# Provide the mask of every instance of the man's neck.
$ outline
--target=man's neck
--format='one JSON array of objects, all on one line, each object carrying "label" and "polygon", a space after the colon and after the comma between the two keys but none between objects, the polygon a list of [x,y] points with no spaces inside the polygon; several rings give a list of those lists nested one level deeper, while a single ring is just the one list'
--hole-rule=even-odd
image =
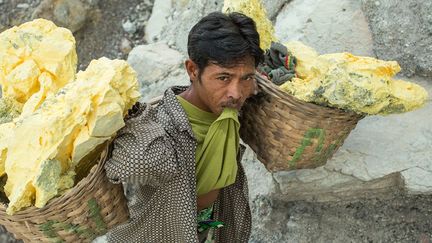
[{"label": "man's neck", "polygon": [[190,103],[204,111],[211,112],[206,106],[204,106],[197,94],[194,91],[192,85],[191,85],[183,92],[179,94],[179,95]]}]

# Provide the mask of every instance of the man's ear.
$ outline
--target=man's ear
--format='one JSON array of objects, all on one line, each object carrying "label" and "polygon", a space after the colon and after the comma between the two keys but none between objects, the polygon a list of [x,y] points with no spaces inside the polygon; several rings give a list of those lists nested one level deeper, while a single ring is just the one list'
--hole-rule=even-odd
[{"label": "man's ear", "polygon": [[198,80],[198,76],[199,70],[197,64],[192,61],[191,59],[187,59],[185,62],[185,67],[188,74],[191,82],[194,82]]}]

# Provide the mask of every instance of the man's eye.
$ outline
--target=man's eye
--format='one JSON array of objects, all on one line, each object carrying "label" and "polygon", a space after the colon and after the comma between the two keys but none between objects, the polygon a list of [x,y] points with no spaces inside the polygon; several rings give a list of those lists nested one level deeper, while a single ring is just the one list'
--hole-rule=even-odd
[{"label": "man's eye", "polygon": [[228,81],[229,79],[229,77],[227,76],[222,76],[218,77],[219,80],[224,81]]},{"label": "man's eye", "polygon": [[255,80],[255,76],[250,76],[244,79],[246,81],[254,81]]}]

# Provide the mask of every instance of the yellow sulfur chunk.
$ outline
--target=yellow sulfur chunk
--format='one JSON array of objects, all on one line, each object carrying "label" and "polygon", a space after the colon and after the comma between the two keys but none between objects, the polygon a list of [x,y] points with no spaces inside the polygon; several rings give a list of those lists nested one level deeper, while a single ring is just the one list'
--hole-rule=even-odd
[{"label": "yellow sulfur chunk", "polygon": [[5,94],[4,92],[5,97],[13,97],[19,102],[23,104],[29,99],[29,97],[37,91],[39,87],[38,82],[38,78],[40,74],[40,71],[36,63],[31,58],[18,65],[7,75],[6,74],[6,79],[8,83],[5,88]]},{"label": "yellow sulfur chunk", "polygon": [[88,128],[85,126],[80,132],[74,142],[72,154],[72,162],[75,164],[79,162],[83,158],[91,151],[93,151],[97,146],[110,138],[111,137],[91,137],[89,133]]},{"label": "yellow sulfur chunk", "polygon": [[5,174],[5,164],[7,152],[7,144],[10,139],[13,135],[13,129],[15,128],[15,124],[11,121],[20,115],[20,112],[22,108],[22,105],[14,100],[3,96],[0,100],[0,178]]},{"label": "yellow sulfur chunk", "polygon": [[391,80],[390,84],[391,94],[392,94],[390,106],[387,110],[384,110],[384,112],[389,113],[400,110],[402,112],[405,110],[412,110],[420,108],[424,103],[428,95],[426,91],[419,85],[402,80]]},{"label": "yellow sulfur chunk", "polygon": [[88,124],[90,128],[89,135],[93,137],[106,137],[111,135],[124,126],[123,117],[123,110],[119,104],[115,103],[111,103],[107,104],[102,104],[99,108],[97,112],[89,119]]},{"label": "yellow sulfur chunk", "polygon": [[[77,57],[75,49],[75,40],[71,32],[64,28],[60,28],[50,21],[42,19],[36,19],[0,33],[0,83],[2,87],[2,93],[4,97],[8,97],[22,104],[26,103],[31,98],[36,99],[31,102],[31,107],[22,109],[33,111],[40,105],[49,93],[55,93],[59,89],[74,79],[77,65]],[[36,97],[31,97],[36,93],[40,92],[43,87],[44,92]],[[50,79],[49,82],[45,81],[48,75]]]},{"label": "yellow sulfur chunk", "polygon": [[54,95],[49,95],[37,110],[20,117],[16,122],[16,126],[13,130],[13,136],[7,144],[7,154],[5,168],[8,178],[5,189],[10,201],[7,211],[8,214],[12,214],[24,207],[32,205],[34,199],[35,207],[42,207],[52,198],[73,185],[74,170],[80,159],[81,159],[99,144],[109,139],[124,125],[123,118],[127,112],[138,99],[140,95],[136,75],[132,68],[125,61],[102,58],[91,62],[86,70],[77,74],[77,79],[67,85]]},{"label": "yellow sulfur chunk", "polygon": [[6,160],[7,148],[8,141],[12,138],[13,134],[13,129],[15,128],[15,124],[13,122],[10,122],[6,123],[0,124],[0,177],[4,175],[5,173],[5,164]]},{"label": "yellow sulfur chunk", "polygon": [[[85,72],[80,71],[77,75],[77,80],[88,80],[98,87],[92,89],[101,91],[97,94],[93,94],[92,103],[98,106],[105,103],[114,102],[120,105],[125,115],[128,109],[125,109],[125,107],[129,108],[132,107],[140,96],[140,93],[137,89],[136,73],[125,61],[119,60],[110,60],[106,58],[101,58],[91,62]],[[118,98],[119,95],[121,99]]]},{"label": "yellow sulfur chunk", "polygon": [[322,55],[318,55],[312,48],[308,47],[301,43],[292,41],[286,44],[288,50],[296,57],[297,61],[296,73],[298,77],[281,85],[280,88],[291,94],[297,98],[307,102],[312,102],[321,105],[339,108],[365,114],[379,114],[383,115],[395,113],[401,113],[413,110],[422,107],[426,100],[428,95],[425,89],[418,85],[400,80],[394,80],[393,76],[400,71],[400,66],[394,61],[384,61],[369,57],[355,56],[349,53],[335,53]]},{"label": "yellow sulfur chunk", "polygon": [[52,89],[54,81],[53,80],[52,75],[46,72],[42,72],[38,79],[39,83],[39,91],[33,94],[27,101],[23,106],[21,116],[25,116],[30,114],[34,112],[43,103],[47,96],[54,95],[55,93],[53,89]]},{"label": "yellow sulfur chunk", "polygon": [[[28,183],[24,183],[17,185],[19,186],[14,187],[13,188],[11,184],[6,183],[5,187],[5,191],[6,195],[9,199],[9,201],[16,201],[17,203],[13,205],[9,204],[6,212],[15,212],[22,208],[29,207],[27,206],[32,206],[35,196],[35,189],[32,184],[29,182]],[[19,193],[12,194],[11,195],[11,190],[15,190]],[[20,196],[20,200],[18,200],[13,196],[17,196],[18,195]],[[9,181],[9,176],[8,179]]]},{"label": "yellow sulfur chunk", "polygon": [[319,54],[312,48],[298,41],[291,41],[284,44],[291,53],[291,54],[295,56],[297,61],[295,69],[297,77],[304,80],[302,83],[310,80],[315,77],[320,75],[325,72],[326,72],[329,66],[329,63],[319,58]]},{"label": "yellow sulfur chunk", "polygon": [[50,199],[57,195],[58,191],[58,186],[62,170],[61,162],[55,159],[46,160],[41,163],[39,169],[38,167],[39,172],[38,173],[33,181],[33,185],[35,189],[35,205],[44,205]]},{"label": "yellow sulfur chunk", "polygon": [[248,16],[254,20],[256,24],[258,32],[260,36],[260,47],[264,50],[269,49],[272,41],[276,41],[276,38],[274,34],[274,30],[273,26],[271,22],[268,18],[265,9],[262,4],[260,0],[225,0],[223,5],[222,11],[226,13],[235,12],[239,12],[244,14]]},{"label": "yellow sulfur chunk", "polygon": [[22,110],[22,105],[14,100],[6,97],[2,97],[1,99],[0,97],[0,124],[10,122],[15,118],[19,116]]},{"label": "yellow sulfur chunk", "polygon": [[88,120],[89,135],[93,137],[106,137],[118,130],[124,126],[123,117],[123,113],[125,105],[122,99],[116,98],[117,94],[111,91],[109,91],[105,94],[103,103],[99,103],[98,106],[97,112],[92,113]]}]

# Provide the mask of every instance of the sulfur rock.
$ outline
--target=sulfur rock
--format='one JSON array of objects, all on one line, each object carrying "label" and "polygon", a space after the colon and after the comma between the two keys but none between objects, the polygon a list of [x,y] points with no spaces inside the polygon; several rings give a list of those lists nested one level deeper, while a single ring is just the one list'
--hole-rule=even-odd
[{"label": "sulfur rock", "polygon": [[12,28],[0,33],[0,83],[2,87],[2,95],[18,102],[22,105],[26,113],[36,110],[47,96],[55,93],[66,84],[74,80],[77,64],[77,56],[75,48],[75,40],[71,32],[64,28],[60,28],[50,21],[43,19],[37,19]]},{"label": "sulfur rock", "polygon": [[268,18],[265,9],[260,0],[225,0],[223,6],[222,11],[226,13],[235,12],[239,12],[244,14],[250,17],[254,20],[256,24],[257,30],[260,36],[260,47],[265,50],[269,48],[272,41],[276,41],[276,38],[274,34],[274,28],[271,22]]},{"label": "sulfur rock", "polygon": [[112,138],[118,129],[124,126],[123,118],[126,113],[139,98],[139,91],[136,74],[133,70],[125,61],[101,58],[91,62],[86,70],[78,73],[75,80],[62,88],[54,95],[48,96],[38,109],[33,112],[18,118],[7,143],[7,153],[4,168],[8,178],[5,188],[5,192],[10,201],[7,210],[7,214],[12,214],[25,207],[33,205],[40,208],[44,206],[52,198],[58,195],[63,191],[73,186],[73,180],[75,167],[85,155],[90,153],[96,146]]},{"label": "sulfur rock", "polygon": [[14,100],[7,97],[3,97],[1,98],[0,99],[0,124],[1,124],[13,121],[12,120],[20,115],[22,110],[22,105]]},{"label": "sulfur rock", "polygon": [[5,164],[7,152],[7,145],[13,135],[13,129],[15,128],[15,124],[12,122],[8,122],[6,123],[0,124],[0,177],[2,177],[5,173]]},{"label": "sulfur rock", "polygon": [[318,55],[313,49],[297,41],[293,41],[285,44],[290,52],[296,57],[297,61],[296,71],[297,77],[281,85],[280,88],[301,100],[327,106],[353,111],[357,113],[374,115],[377,114],[385,115],[395,113],[401,113],[413,110],[422,107],[425,103],[428,95],[425,89],[416,84],[400,80],[393,79],[393,76],[400,71],[400,67],[396,61],[384,61],[369,57],[356,56],[349,53],[335,53],[322,55]]}]

